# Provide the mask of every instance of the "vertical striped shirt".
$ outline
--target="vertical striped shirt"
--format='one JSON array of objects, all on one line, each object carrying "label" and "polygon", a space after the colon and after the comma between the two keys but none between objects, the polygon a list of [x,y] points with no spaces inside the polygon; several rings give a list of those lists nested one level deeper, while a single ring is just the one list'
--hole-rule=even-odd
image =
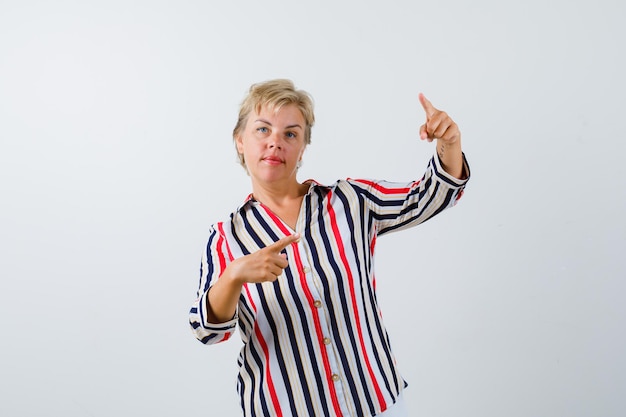
[{"label": "vertical striped shirt", "polygon": [[[457,180],[444,172],[437,157],[432,157],[422,180],[406,183],[352,179],[337,181],[333,186],[325,186],[312,181],[302,203],[294,231],[270,210],[250,196],[226,221],[211,226],[207,246],[202,256],[199,287],[196,300],[190,311],[190,324],[196,337],[204,344],[215,344],[229,339],[238,325],[243,344],[238,358],[239,372],[237,385],[244,416],[376,416],[392,405],[406,385],[397,368],[377,300],[374,270],[374,248],[378,236],[420,224],[454,204],[461,196],[467,180]],[[209,290],[232,260],[254,252],[286,236],[297,232],[302,236],[299,242],[293,243],[285,249],[289,264],[276,281],[243,286],[235,318],[225,323],[207,322],[207,297]],[[469,175],[469,168],[465,162],[465,172]]]}]

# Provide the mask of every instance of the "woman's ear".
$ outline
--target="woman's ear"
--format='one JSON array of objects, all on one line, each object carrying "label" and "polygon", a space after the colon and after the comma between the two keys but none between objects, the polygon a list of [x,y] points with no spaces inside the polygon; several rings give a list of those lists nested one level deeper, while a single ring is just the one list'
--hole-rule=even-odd
[{"label": "woman's ear", "polygon": [[237,152],[240,154],[243,154],[243,140],[241,134],[238,134],[235,138],[235,143],[237,148]]},{"label": "woman's ear", "polygon": [[306,146],[301,152],[296,166],[298,170],[302,165],[303,161],[303,156],[306,149]]}]

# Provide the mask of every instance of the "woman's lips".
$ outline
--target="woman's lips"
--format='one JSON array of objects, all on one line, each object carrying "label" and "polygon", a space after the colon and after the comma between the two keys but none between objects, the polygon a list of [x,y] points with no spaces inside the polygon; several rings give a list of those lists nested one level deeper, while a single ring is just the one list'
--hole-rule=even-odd
[{"label": "woman's lips", "polygon": [[283,163],[283,162],[280,158],[271,156],[269,157],[262,158],[264,159],[262,160],[271,165],[278,165]]}]

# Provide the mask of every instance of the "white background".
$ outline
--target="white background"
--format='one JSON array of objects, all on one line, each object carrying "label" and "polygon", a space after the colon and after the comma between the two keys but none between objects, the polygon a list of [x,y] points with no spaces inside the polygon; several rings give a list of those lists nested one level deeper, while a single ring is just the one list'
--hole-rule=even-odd
[{"label": "white background", "polygon": [[626,304],[624,156],[625,64],[623,1],[332,1],[324,2],[232,1],[0,1],[0,10],[0,416],[237,416],[235,386],[238,337],[220,346],[204,346],[192,337],[186,320],[197,288],[200,255],[211,223],[226,217],[250,191],[249,178],[237,164],[231,136],[240,102],[252,82],[288,77],[315,98],[317,122],[300,176],[326,183],[350,176],[404,181],[420,177],[435,146],[418,141],[418,128],[425,118],[416,96],[422,92],[459,122],[473,177],[459,206],[420,227],[379,240],[377,277],[383,311],[404,378],[410,383],[405,395],[413,416],[539,417],[622,416],[626,407]]}]

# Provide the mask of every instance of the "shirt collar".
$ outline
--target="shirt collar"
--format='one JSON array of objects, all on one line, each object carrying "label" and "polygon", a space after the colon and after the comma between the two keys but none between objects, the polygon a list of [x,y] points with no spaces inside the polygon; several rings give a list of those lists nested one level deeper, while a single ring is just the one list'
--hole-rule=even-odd
[{"label": "shirt collar", "polygon": [[[302,183],[309,183],[309,190],[307,191],[307,195],[311,194],[315,189],[320,188],[327,190],[333,187],[326,185],[322,184],[313,179],[308,179]],[[256,204],[258,203],[254,198],[252,193],[250,193],[238,208],[237,211],[241,211],[245,209],[250,205]]]}]

